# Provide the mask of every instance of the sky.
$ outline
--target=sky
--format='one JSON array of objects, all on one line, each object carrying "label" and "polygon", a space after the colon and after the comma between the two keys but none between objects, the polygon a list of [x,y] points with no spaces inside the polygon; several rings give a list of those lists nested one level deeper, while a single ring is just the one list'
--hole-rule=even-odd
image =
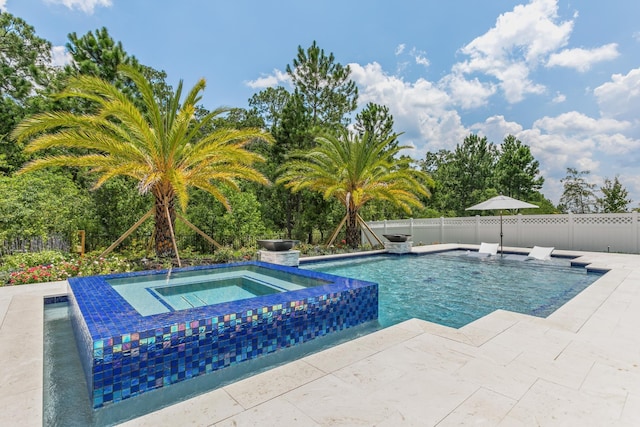
[{"label": "sky", "polygon": [[542,193],[557,204],[563,191],[562,181],[569,167],[590,172],[587,179],[599,189],[607,179],[618,177],[632,199],[631,208],[640,206],[640,19],[640,2],[625,0],[536,0],[524,1],[502,0],[400,0],[395,2],[374,0],[274,1],[240,0],[223,2],[212,0],[0,0],[0,9],[21,18],[35,28],[36,34],[52,43],[54,62],[68,61],[64,46],[73,31],[79,36],[106,26],[111,36],[143,64],[167,72],[167,82],[175,87],[181,79],[189,89],[202,77],[208,81],[202,103],[209,110],[222,106],[247,108],[249,97],[268,87],[291,86],[285,70],[297,55],[298,47],[308,48],[314,41],[339,64],[348,65],[359,92],[359,109],[371,102],[387,106],[394,119],[396,132],[403,132],[400,142],[413,148],[403,153],[422,160],[427,152],[454,148],[470,134],[484,136],[498,146],[509,133],[530,147],[545,180]]}]

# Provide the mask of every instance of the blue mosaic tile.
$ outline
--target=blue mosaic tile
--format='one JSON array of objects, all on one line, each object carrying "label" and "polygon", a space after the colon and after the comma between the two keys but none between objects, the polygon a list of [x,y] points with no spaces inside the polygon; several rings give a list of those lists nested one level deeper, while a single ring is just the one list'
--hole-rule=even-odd
[{"label": "blue mosaic tile", "polygon": [[[143,272],[68,279],[71,291],[69,298],[73,328],[94,408],[99,408],[142,393],[205,374],[335,332],[377,319],[378,315],[378,285],[373,283],[289,267],[256,262],[206,266],[172,270],[177,271],[216,269],[242,266],[253,268],[257,267],[324,281],[323,285],[236,301],[147,316],[142,316],[107,283],[108,279],[149,275]],[[153,272],[163,276],[167,271]]]},{"label": "blue mosaic tile", "polygon": [[68,302],[70,297],[66,294],[63,295],[44,297],[44,304],[52,304],[57,303]]}]

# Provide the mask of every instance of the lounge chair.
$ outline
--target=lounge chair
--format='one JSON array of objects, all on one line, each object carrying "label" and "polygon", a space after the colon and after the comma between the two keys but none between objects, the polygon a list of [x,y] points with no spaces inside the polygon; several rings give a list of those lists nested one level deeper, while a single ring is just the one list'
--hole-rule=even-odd
[{"label": "lounge chair", "polygon": [[498,243],[489,243],[481,242],[480,248],[478,249],[478,253],[481,254],[485,254],[489,256],[495,256],[497,253],[499,245]]},{"label": "lounge chair", "polygon": [[540,260],[547,260],[551,258],[551,254],[555,248],[553,247],[544,247],[534,246],[533,248],[527,256],[527,260],[533,259]]}]

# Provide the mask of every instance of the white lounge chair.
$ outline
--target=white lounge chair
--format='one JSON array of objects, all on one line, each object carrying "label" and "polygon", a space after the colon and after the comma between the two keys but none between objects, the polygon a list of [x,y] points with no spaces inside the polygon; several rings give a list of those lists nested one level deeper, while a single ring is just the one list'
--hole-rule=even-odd
[{"label": "white lounge chair", "polygon": [[533,248],[528,255],[526,259],[547,260],[551,258],[551,254],[555,248],[553,247],[544,247],[534,246]]},{"label": "white lounge chair", "polygon": [[481,242],[480,249],[479,247],[478,253],[481,254],[485,254],[491,256],[495,256],[497,253],[499,245],[498,243],[489,243]]}]

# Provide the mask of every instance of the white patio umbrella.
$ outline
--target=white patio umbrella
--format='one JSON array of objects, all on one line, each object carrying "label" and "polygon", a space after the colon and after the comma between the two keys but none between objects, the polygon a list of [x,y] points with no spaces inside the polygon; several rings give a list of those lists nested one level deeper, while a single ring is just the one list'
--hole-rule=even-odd
[{"label": "white patio umbrella", "polygon": [[503,238],[502,215],[502,210],[508,210],[526,208],[538,208],[538,206],[503,195],[499,195],[466,209],[467,210],[500,210],[500,247],[501,257],[503,254]]}]

